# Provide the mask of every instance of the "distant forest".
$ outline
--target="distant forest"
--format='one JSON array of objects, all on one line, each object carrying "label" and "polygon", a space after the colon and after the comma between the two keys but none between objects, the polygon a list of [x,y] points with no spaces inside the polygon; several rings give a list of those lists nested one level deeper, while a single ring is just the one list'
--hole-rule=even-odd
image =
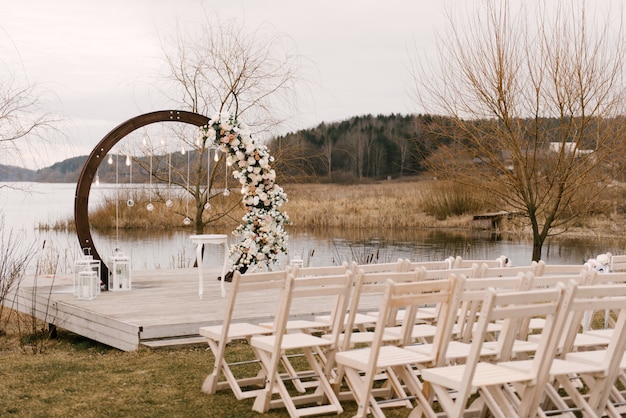
[{"label": "distant forest", "polygon": [[291,176],[297,179],[304,177],[340,182],[360,181],[364,179],[378,179],[393,178],[416,174],[424,171],[423,162],[441,139],[435,140],[426,127],[432,120],[431,116],[390,114],[374,116],[370,115],[352,117],[345,121],[330,123],[322,123],[316,127],[287,134],[273,139],[268,145],[273,155],[279,156],[278,161],[280,168],[278,172],[283,176]]},{"label": "distant forest", "polygon": [[[434,140],[426,127],[432,119],[428,116],[391,114],[374,116],[370,115],[356,116],[340,122],[322,123],[316,127],[297,131],[271,139],[267,144],[271,153],[276,159],[276,172],[282,181],[307,181],[358,182],[367,179],[383,179],[414,175],[423,171],[423,161],[442,139]],[[0,181],[77,182],[87,155],[68,159],[39,170],[33,170],[12,166],[0,165]],[[111,183],[116,181],[115,165],[102,163],[98,171],[99,181]],[[147,172],[139,166],[147,167],[147,160],[133,167],[133,182],[148,182]],[[187,163],[187,158],[172,156],[172,164],[182,173]],[[129,171],[120,169],[117,174],[120,181],[128,181]]]}]

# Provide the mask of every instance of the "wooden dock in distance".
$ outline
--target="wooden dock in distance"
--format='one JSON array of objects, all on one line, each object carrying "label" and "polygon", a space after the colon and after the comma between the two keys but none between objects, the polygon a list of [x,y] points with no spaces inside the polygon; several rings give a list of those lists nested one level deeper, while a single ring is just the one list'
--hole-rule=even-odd
[{"label": "wooden dock in distance", "polygon": [[[216,269],[204,269],[204,293],[202,299],[198,297],[198,273],[196,268],[181,269],[140,270],[132,272],[132,291],[103,292],[92,300],[79,300],[73,293],[73,276],[69,274],[52,277],[25,277],[17,290],[7,296],[3,304],[61,328],[124,351],[135,351],[142,345],[154,347],[204,341],[198,334],[199,327],[221,323],[227,298],[221,297],[220,282],[215,279],[222,273]],[[277,305],[278,291],[272,290],[251,294],[241,294],[233,320],[247,321],[253,323],[272,322]],[[299,317],[309,319],[315,316],[328,313],[323,303],[319,304],[294,307]],[[379,304],[373,301],[368,308],[377,309]],[[225,283],[227,294],[231,283]]]}]

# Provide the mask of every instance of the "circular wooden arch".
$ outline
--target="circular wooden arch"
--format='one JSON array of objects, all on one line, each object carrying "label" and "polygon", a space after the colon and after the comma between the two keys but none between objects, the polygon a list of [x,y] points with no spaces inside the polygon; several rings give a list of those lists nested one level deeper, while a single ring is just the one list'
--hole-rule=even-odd
[{"label": "circular wooden arch", "polygon": [[108,279],[108,268],[102,259],[94,245],[91,234],[88,216],[88,206],[90,189],[98,169],[107,154],[113,146],[126,136],[137,129],[150,124],[160,122],[179,122],[199,126],[206,125],[210,121],[208,117],[193,112],[170,110],[164,110],[144,114],[130,119],[119,125],[107,134],[97,145],[86,160],[78,180],[75,197],[74,208],[74,219],[78,238],[81,249],[89,248],[94,259],[102,261],[101,279],[105,284]]}]

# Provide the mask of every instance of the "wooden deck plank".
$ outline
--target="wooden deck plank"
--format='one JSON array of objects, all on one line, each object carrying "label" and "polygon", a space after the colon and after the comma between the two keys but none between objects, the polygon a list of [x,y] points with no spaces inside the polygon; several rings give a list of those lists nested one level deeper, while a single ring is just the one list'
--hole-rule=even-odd
[{"label": "wooden deck plank", "polygon": [[[199,336],[198,329],[203,326],[221,323],[226,301],[221,295],[220,282],[215,279],[222,273],[217,269],[204,268],[204,294],[201,299],[198,295],[198,271],[193,268],[168,270],[164,269],[132,271],[132,290],[103,292],[93,300],[79,300],[73,295],[72,288],[73,279],[71,274],[48,277],[26,277],[17,289],[5,299],[4,304],[75,333],[125,351],[136,350],[143,342],[160,339],[176,340]],[[255,323],[272,322],[278,304],[279,290],[267,290],[258,292],[242,294],[235,309],[233,321],[245,321]],[[327,300],[319,300],[308,304],[302,304],[293,308],[300,319],[311,319],[316,315],[326,314],[330,308]],[[371,310],[378,307],[377,300],[366,307]],[[226,292],[230,292],[230,283],[225,283]],[[156,345],[167,344],[167,341],[160,343],[151,342]]]}]

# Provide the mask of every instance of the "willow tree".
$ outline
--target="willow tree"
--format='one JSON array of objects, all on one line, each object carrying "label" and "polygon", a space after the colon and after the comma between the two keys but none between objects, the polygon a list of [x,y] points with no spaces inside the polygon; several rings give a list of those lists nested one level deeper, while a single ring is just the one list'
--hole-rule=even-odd
[{"label": "willow tree", "polygon": [[540,260],[545,238],[563,231],[592,204],[614,175],[615,159],[624,145],[624,48],[626,44],[622,30],[622,10],[609,10],[596,6],[591,14],[583,2],[518,2],[515,8],[510,1],[488,0],[470,4],[479,6],[470,10],[456,10],[447,14],[448,30],[438,35],[436,65],[425,66],[415,63],[414,70],[417,98],[427,113],[446,116],[432,127],[449,141],[429,161],[430,168],[441,178],[447,178],[466,185],[486,189],[507,210],[515,211],[525,216],[532,229],[533,243],[532,260]]},{"label": "willow tree", "polygon": [[[226,112],[250,127],[257,140],[287,119],[295,107],[295,86],[299,81],[298,74],[300,62],[292,44],[288,38],[264,26],[249,31],[239,19],[225,20],[208,13],[201,25],[179,27],[171,37],[164,40],[163,47],[165,67],[161,80],[164,95],[180,109],[202,114],[209,117]],[[192,171],[190,175],[181,170],[173,176],[166,177],[166,171],[152,172],[159,182],[169,181],[190,193],[195,202],[194,226],[197,233],[202,233],[206,223],[229,214],[215,213],[207,218],[202,215],[210,206],[211,200],[218,198],[228,189],[227,180],[223,176],[224,171],[223,155],[221,164],[209,163],[209,143],[198,133],[190,133],[188,129],[181,128],[173,134],[194,154]],[[238,193],[231,193],[229,211],[237,206]],[[169,166],[163,161],[154,161],[155,166]],[[239,190],[240,185],[236,184],[235,191]]]}]

